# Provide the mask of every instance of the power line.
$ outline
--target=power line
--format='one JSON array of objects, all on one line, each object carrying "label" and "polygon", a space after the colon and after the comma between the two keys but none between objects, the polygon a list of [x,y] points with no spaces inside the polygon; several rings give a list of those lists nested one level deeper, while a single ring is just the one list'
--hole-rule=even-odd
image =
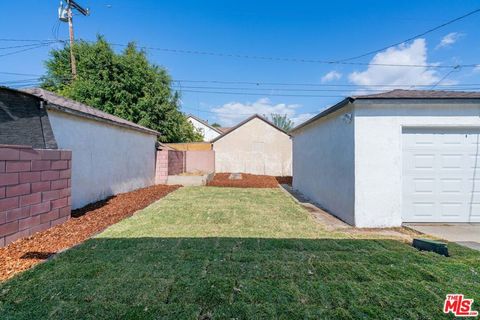
[{"label": "power line", "polygon": [[454,19],[453,19],[433,28],[409,38],[399,42],[371,51],[355,56],[343,59],[336,62],[345,62],[365,57],[388,49],[416,39],[426,35],[439,29],[458,21],[480,12],[480,8],[475,10],[474,10]]},{"label": "power line", "polygon": [[11,52],[3,54],[0,55],[0,57],[3,57],[12,55],[28,51],[40,48],[51,45],[49,44],[38,44],[40,45],[36,45],[36,46],[24,49]]},{"label": "power line", "polygon": [[189,90],[181,90],[182,92],[201,93],[215,94],[236,95],[242,95],[263,96],[272,96],[293,97],[310,97],[314,98],[325,97],[330,97],[341,98],[346,96],[344,95],[313,95],[291,94],[282,94],[260,93],[243,92],[215,91],[211,91]]}]

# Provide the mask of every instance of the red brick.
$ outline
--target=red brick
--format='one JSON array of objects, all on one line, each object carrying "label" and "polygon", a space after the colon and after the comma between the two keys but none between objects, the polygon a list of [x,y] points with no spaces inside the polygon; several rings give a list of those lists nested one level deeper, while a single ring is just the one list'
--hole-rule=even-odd
[{"label": "red brick", "polygon": [[0,199],[5,198],[6,194],[6,188],[4,187],[0,187]]},{"label": "red brick", "polygon": [[32,163],[32,171],[37,171],[50,170],[51,161],[47,160],[33,160]]},{"label": "red brick", "polygon": [[0,176],[0,186],[5,186],[18,184],[19,182],[19,174],[17,173],[1,173]]},{"label": "red brick", "polygon": [[29,229],[30,233],[30,235],[32,235],[38,232],[40,232],[49,229],[51,225],[50,222],[46,222],[48,223],[40,224]]},{"label": "red brick", "polygon": [[31,190],[31,187],[29,183],[24,183],[26,184],[21,184],[13,186],[7,186],[6,189],[6,196],[8,197],[12,197],[22,195],[30,194]]},{"label": "red brick", "polygon": [[19,230],[22,230],[29,229],[38,225],[39,225],[41,220],[40,215],[36,215],[38,216],[30,217],[18,221],[19,223]]},{"label": "red brick", "polygon": [[0,212],[0,225],[6,223],[6,218],[7,212]]},{"label": "red brick", "polygon": [[4,173],[5,172],[6,162],[4,161],[0,161],[0,173]]},{"label": "red brick", "polygon": [[41,149],[37,151],[40,153],[43,160],[60,160],[60,151],[56,150],[45,150]]},{"label": "red brick", "polygon": [[65,206],[67,207],[60,208],[59,211],[59,216],[61,217],[70,216],[71,214],[71,206]]},{"label": "red brick", "polygon": [[7,212],[6,218],[7,222],[15,221],[18,220],[26,218],[30,216],[30,207],[25,207],[23,208],[19,208],[8,211]]},{"label": "red brick", "polygon": [[31,149],[21,149],[20,152],[20,160],[41,160],[41,155],[37,150]]},{"label": "red brick", "polygon": [[5,238],[4,237],[0,237],[0,248],[5,246]]},{"label": "red brick", "polygon": [[68,205],[68,198],[62,198],[60,199],[51,201],[51,206],[52,210],[58,208],[64,207]]},{"label": "red brick", "polygon": [[61,153],[61,159],[64,160],[71,160],[72,156],[72,151],[62,150]]},{"label": "red brick", "polygon": [[54,170],[61,170],[68,169],[68,161],[66,160],[58,160],[56,161],[52,161],[51,164],[51,169]]},{"label": "red brick", "polygon": [[47,201],[56,200],[60,198],[60,190],[54,190],[50,191],[46,191],[42,193],[42,201]]},{"label": "red brick", "polygon": [[19,173],[19,183],[25,183],[29,182],[29,183],[33,182],[37,182],[41,180],[41,172],[23,172]]},{"label": "red brick", "polygon": [[45,213],[40,215],[40,223],[42,223],[42,224],[59,218],[59,210],[57,209],[55,209],[47,213]]},{"label": "red brick", "polygon": [[51,181],[51,188],[52,190],[56,190],[66,188],[68,187],[68,181],[67,179],[64,179],[60,180],[55,180]]},{"label": "red brick", "polygon": [[20,154],[18,149],[10,148],[0,148],[0,160],[19,160],[19,154]]},{"label": "red brick", "polygon": [[59,176],[60,174],[60,179],[64,179],[71,178],[71,169],[68,169],[60,171]]},{"label": "red brick", "polygon": [[55,220],[51,221],[51,225],[52,227],[63,223],[67,221],[70,218],[68,217],[63,217],[59,218]]},{"label": "red brick", "polygon": [[70,159],[68,162],[68,168],[72,168],[72,162]]},{"label": "red brick", "polygon": [[68,199],[67,202],[67,203],[70,207],[72,204],[72,197],[70,196],[66,199]]},{"label": "red brick", "polygon": [[39,192],[46,191],[50,190],[50,181],[45,181],[41,182],[36,182],[31,184],[31,188],[33,193],[35,192]]},{"label": "red brick", "polygon": [[30,171],[31,169],[31,161],[7,161],[6,164],[6,172],[21,172]]},{"label": "red brick", "polygon": [[17,197],[12,197],[14,198],[9,198],[1,199],[0,202],[0,211],[5,211],[13,209],[18,208],[19,204],[19,198]]},{"label": "red brick", "polygon": [[71,196],[71,188],[63,188],[65,189],[60,189],[60,194],[59,198],[63,198],[66,197]]},{"label": "red brick", "polygon": [[28,206],[40,203],[42,200],[42,196],[41,192],[36,192],[38,193],[34,193],[27,195],[21,196],[20,199],[20,207]]},{"label": "red brick", "polygon": [[44,171],[42,172],[41,173],[41,179],[42,181],[55,180],[59,179],[59,171]]},{"label": "red brick", "polygon": [[5,237],[5,243],[6,245],[11,243],[21,238],[22,238],[26,237],[30,235],[30,231],[28,230],[23,230],[11,235]]},{"label": "red brick", "polygon": [[14,221],[14,222],[7,223],[2,225],[0,225],[0,236],[5,236],[11,234],[12,234],[18,231],[18,221]]},{"label": "red brick", "polygon": [[51,205],[50,201],[46,201],[48,202],[43,202],[39,204],[35,205],[33,205],[29,208],[31,208],[31,216],[34,216],[42,213],[49,212],[51,209]]},{"label": "red brick", "polygon": [[71,187],[71,179],[68,179],[68,187]]}]

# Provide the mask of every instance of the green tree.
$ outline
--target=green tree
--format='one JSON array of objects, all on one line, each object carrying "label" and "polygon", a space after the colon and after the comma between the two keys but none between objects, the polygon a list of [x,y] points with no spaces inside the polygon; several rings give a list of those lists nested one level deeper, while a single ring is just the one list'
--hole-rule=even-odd
[{"label": "green tree", "polygon": [[211,126],[216,128],[220,128],[222,126],[218,123],[215,122],[211,124]]},{"label": "green tree", "polygon": [[291,130],[293,128],[294,124],[292,120],[290,120],[286,114],[282,115],[283,114],[276,114],[274,113],[270,115],[272,122],[278,127],[282,129],[287,132]]},{"label": "green tree", "polygon": [[149,62],[145,50],[137,50],[135,43],[130,43],[121,53],[116,53],[103,37],[99,36],[96,42],[79,41],[75,44],[74,49],[77,62],[77,78],[72,80],[68,45],[60,49],[51,50],[50,57],[46,62],[47,74],[43,79],[41,87],[94,107],[106,112],[160,132],[160,142],[183,142],[202,141],[202,137],[186,119],[183,113],[179,112],[179,93],[171,89],[171,79],[165,69]]}]

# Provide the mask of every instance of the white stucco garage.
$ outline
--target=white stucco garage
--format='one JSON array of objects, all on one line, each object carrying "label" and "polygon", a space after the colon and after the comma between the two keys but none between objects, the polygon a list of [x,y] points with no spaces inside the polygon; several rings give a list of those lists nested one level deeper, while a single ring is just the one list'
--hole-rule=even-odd
[{"label": "white stucco garage", "polygon": [[291,176],[292,154],[292,144],[291,137],[284,131],[263,117],[258,115],[253,115],[228,131],[211,141],[215,152],[215,172],[235,172],[276,176]]},{"label": "white stucco garage", "polygon": [[156,150],[155,145],[159,133],[126,120],[101,111],[42,89],[28,89],[26,91],[43,99],[46,103],[46,108],[53,132],[59,148],[67,149],[72,151],[72,179],[71,183],[72,191],[72,208],[75,209],[103,199],[109,196],[153,185],[155,181],[155,158]]},{"label": "white stucco garage", "polygon": [[404,222],[480,222],[480,93],[471,92],[424,91],[416,90],[394,90],[386,93],[349,97],[292,130],[293,144],[293,187],[333,214],[350,224],[360,227],[388,227],[399,226]]}]

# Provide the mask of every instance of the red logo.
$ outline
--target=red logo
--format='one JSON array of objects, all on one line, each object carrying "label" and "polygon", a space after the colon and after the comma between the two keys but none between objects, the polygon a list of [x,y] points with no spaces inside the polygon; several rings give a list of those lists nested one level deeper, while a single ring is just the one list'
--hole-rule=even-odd
[{"label": "red logo", "polygon": [[447,294],[445,299],[443,313],[447,314],[451,312],[458,317],[474,317],[478,316],[478,312],[471,309],[474,301],[473,299],[466,299],[463,294]]}]

